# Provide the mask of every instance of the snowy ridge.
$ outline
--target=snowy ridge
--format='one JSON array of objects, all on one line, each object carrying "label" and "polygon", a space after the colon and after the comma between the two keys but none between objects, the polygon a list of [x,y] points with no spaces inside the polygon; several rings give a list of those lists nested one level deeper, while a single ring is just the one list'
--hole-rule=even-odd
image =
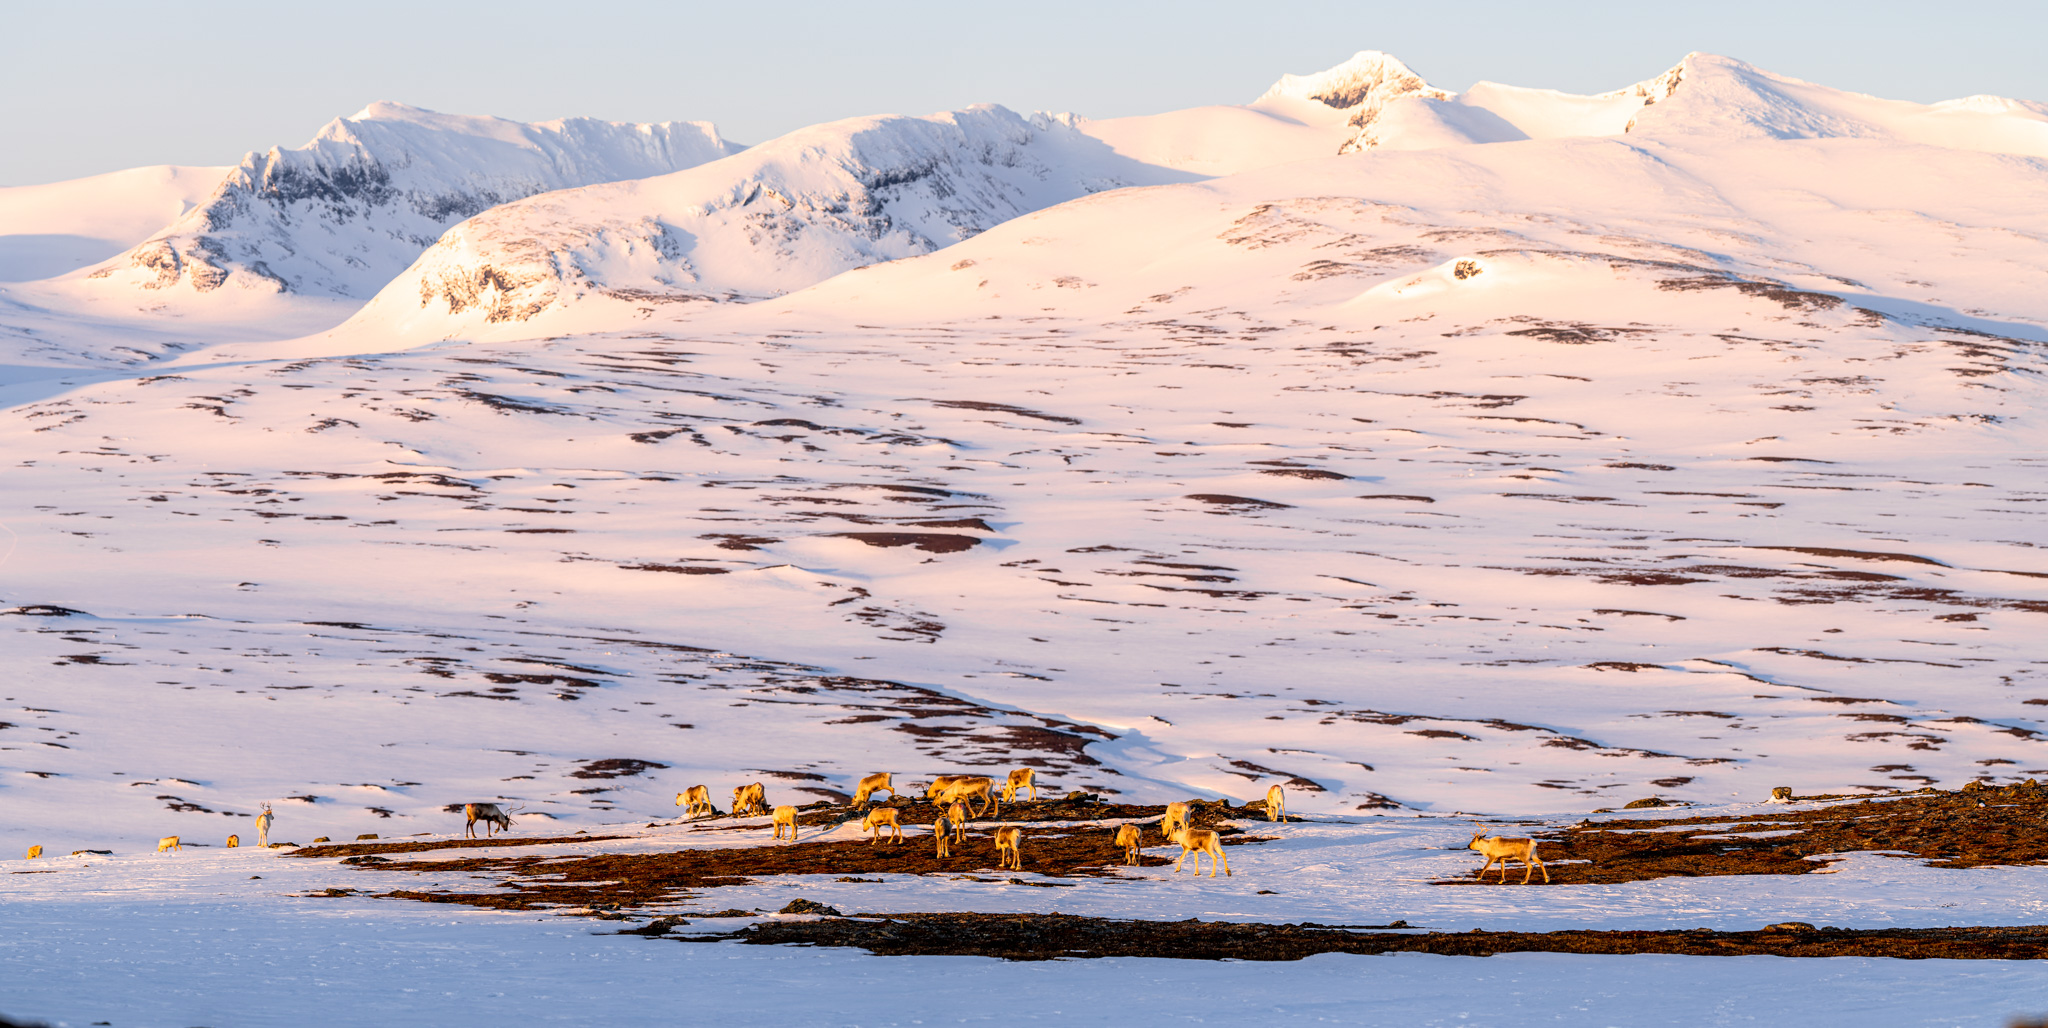
[{"label": "snowy ridge", "polygon": [[1728,57],[1694,52],[1664,74],[1606,94],[1583,95],[1481,82],[1459,95],[1436,89],[1384,54],[1364,53],[1336,69],[1316,76],[1283,78],[1268,96],[1304,94],[1354,105],[1350,123],[1355,132],[1342,151],[1433,149],[1446,146],[1625,134],[1723,139],[1880,139],[1961,149],[2048,156],[2048,105],[1983,96],[1926,105],[1875,98],[1780,76]]},{"label": "snowy ridge", "polygon": [[925,117],[891,116],[857,118],[807,128],[715,163],[671,175],[541,196],[496,208],[453,229],[368,305],[358,321],[367,324],[399,323],[430,333],[453,334],[500,322],[520,322],[594,292],[638,304],[776,296],[863,266],[936,251],[1028,212],[1109,189],[1197,177],[1126,158],[1076,128],[1076,119],[1040,115],[1028,120],[1000,106],[986,105]]},{"label": "snowy ridge", "polygon": [[1883,140],[1957,149],[2048,157],[2048,105],[1980,95],[1928,105],[1877,98],[1770,73],[1732,58],[1694,53],[1673,71],[1666,101],[1646,108],[1628,125],[1631,132],[1660,135],[1704,135],[1721,138],[1793,140],[1839,138]]},{"label": "snowy ridge", "polygon": [[671,173],[739,150],[704,122],[616,123],[577,118],[530,124],[495,118],[443,114],[382,101],[327,125],[304,147],[249,153],[205,202],[143,242],[92,272],[90,278],[116,289],[213,291],[225,285],[323,296],[368,297],[406,266],[450,225],[496,205],[549,190]]}]

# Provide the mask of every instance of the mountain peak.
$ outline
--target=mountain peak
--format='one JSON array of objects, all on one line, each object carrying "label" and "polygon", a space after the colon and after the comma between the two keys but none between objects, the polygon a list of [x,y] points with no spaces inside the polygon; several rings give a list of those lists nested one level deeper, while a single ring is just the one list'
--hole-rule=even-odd
[{"label": "mountain peak", "polygon": [[1366,107],[1375,112],[1390,100],[1411,96],[1427,96],[1439,99],[1448,99],[1452,94],[1432,87],[1399,59],[1382,51],[1364,50],[1332,68],[1306,75],[1284,74],[1257,102],[1286,98],[1312,100],[1338,110]]}]

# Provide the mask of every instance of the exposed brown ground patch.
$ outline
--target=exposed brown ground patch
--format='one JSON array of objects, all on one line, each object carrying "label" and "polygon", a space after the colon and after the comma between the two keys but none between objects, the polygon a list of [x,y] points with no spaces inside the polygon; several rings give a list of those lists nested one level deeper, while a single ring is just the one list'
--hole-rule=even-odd
[{"label": "exposed brown ground patch", "polygon": [[1275,961],[1296,960],[1322,953],[1372,954],[1410,952],[1471,956],[1516,952],[1814,957],[1859,956],[1867,957],[2028,960],[2048,956],[2048,926],[1866,930],[1808,929],[1745,931],[1609,931],[1409,933],[1305,925],[1124,921],[1055,914],[943,914],[894,914],[876,920],[832,919],[762,922],[709,940],[733,939],[750,944],[801,944],[860,948],[879,955],[974,955],[1016,960],[1134,956]]},{"label": "exposed brown ground patch", "polygon": [[463,848],[493,848],[610,841],[629,837],[612,835],[599,836],[581,835],[546,837],[520,837],[501,835],[496,837],[473,839],[435,840],[415,842],[374,842],[310,846],[287,851],[284,855],[298,857],[329,858],[419,852]]},{"label": "exposed brown ground patch", "polygon": [[[530,909],[546,906],[613,908],[676,902],[691,897],[695,890],[747,883],[758,877],[780,875],[965,874],[992,869],[998,861],[988,829],[971,825],[966,840],[953,845],[952,856],[937,858],[930,828],[937,811],[923,803],[898,808],[905,831],[902,841],[861,841],[774,843],[742,848],[680,850],[665,853],[568,856],[470,857],[455,860],[357,863],[356,868],[387,873],[464,873],[497,879],[505,891],[484,893],[394,890],[382,896],[506,909]],[[1097,819],[1160,818],[1164,807],[1105,804],[1070,804],[1049,802],[1007,805],[1000,820],[1025,823],[1021,871],[1054,878],[1111,876],[1122,862],[1122,849],[1113,843],[1114,828],[1058,824],[1035,828],[1028,824],[1079,818]],[[800,828],[835,826],[858,818],[844,807],[808,810],[799,815]],[[1197,826],[1214,826],[1243,812],[1205,803],[1192,812]],[[371,855],[409,850],[335,846],[310,855]],[[1227,845],[1257,840],[1235,828],[1219,827]],[[765,843],[773,830],[767,825],[739,824],[718,828],[760,833]],[[1141,856],[1141,866],[1157,866],[1172,862],[1157,856]],[[1147,826],[1145,845],[1160,845],[1156,826]],[[591,836],[546,841],[592,841]],[[537,844],[538,839],[500,845]],[[430,844],[411,844],[417,848],[441,848]]]},{"label": "exposed brown ground patch", "polygon": [[[2048,790],[2019,786],[1963,792],[1941,792],[1735,817],[1699,817],[1583,823],[1552,833],[1537,833],[1540,860],[1583,860],[1591,863],[1551,865],[1551,884],[1602,884],[1681,876],[1804,874],[1825,870],[1829,861],[1806,858],[1860,851],[1887,851],[1926,859],[1935,867],[1956,868],[2048,863]],[[1791,834],[1744,838],[1740,833],[1786,832]],[[1444,881],[1438,884],[1476,884],[1476,877]],[[1520,882],[1519,864],[1507,881]],[[1540,872],[1530,884],[1541,884]]]}]

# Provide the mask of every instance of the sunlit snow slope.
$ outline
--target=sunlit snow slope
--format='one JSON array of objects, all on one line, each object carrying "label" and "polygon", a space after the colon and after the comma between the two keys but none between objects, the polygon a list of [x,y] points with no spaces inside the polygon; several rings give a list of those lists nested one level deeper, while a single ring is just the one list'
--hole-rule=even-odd
[{"label": "sunlit snow slope", "polygon": [[[0,742],[11,837],[47,836],[87,807],[76,836],[222,835],[267,800],[296,835],[445,830],[448,803],[503,797],[572,825],[659,813],[685,785],[765,779],[772,799],[844,794],[860,774],[1037,765],[1052,783],[1160,800],[1291,786],[1290,808],[1327,812],[1592,809],[1656,793],[1681,798],[1903,787],[2048,774],[2039,627],[2048,611],[2041,379],[2048,328],[2048,162],[2021,146],[1939,145],[1913,127],[1939,109],[1868,100],[1698,56],[1631,130],[1290,160],[1220,178],[1091,192],[1062,153],[1098,154],[1065,123],[990,110],[817,129],[833,146],[758,150],[674,176],[500,207],[450,235],[557,208],[547,252],[591,258],[547,288],[589,294],[528,320],[476,318],[436,294],[304,340],[219,346],[113,379],[8,394],[0,507],[15,538],[0,594],[12,679]],[[743,194],[717,210],[679,205],[713,174],[779,191],[815,253],[878,261],[805,287],[755,303],[656,303],[716,281],[738,296],[773,294],[776,236],[750,234]],[[1837,124],[1853,108],[1872,130],[1756,132],[1737,85],[1776,82],[1784,126]],[[999,222],[937,218],[977,197],[1079,197]],[[845,157],[870,128],[915,179],[864,183]],[[1975,100],[1986,140],[2023,139],[2033,107]],[[673,256],[618,245],[681,211],[699,210]],[[855,197],[838,223],[777,186],[805,176]],[[593,195],[616,222],[580,222]],[[664,297],[606,297],[654,281]]]},{"label": "sunlit snow slope", "polygon": [[166,165],[132,169],[57,183],[0,188],[0,282],[28,281],[56,276],[111,257],[143,240],[205,199],[231,169]]}]

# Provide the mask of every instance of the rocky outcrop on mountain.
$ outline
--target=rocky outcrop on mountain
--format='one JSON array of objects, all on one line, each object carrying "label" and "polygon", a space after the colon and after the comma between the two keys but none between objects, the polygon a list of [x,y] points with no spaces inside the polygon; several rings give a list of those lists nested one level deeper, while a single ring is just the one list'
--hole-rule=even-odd
[{"label": "rocky outcrop on mountain", "polygon": [[94,269],[89,278],[107,287],[150,290],[189,289],[204,293],[230,285],[319,296],[368,297],[409,264],[450,226],[500,204],[551,190],[674,172],[738,152],[706,122],[627,124],[580,118],[529,124],[494,118],[447,115],[393,103],[378,103],[329,124],[306,146],[249,153],[206,200],[152,237]]}]

